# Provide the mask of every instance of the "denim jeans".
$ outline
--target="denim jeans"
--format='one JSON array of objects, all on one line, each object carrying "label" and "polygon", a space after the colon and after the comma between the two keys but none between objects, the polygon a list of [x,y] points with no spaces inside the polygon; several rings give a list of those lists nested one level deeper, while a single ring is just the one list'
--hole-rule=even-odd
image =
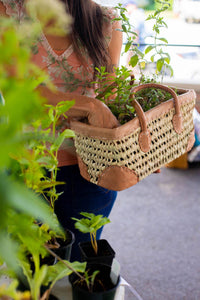
[{"label": "denim jeans", "polygon": [[[60,222],[63,227],[72,231],[75,235],[75,241],[72,247],[71,261],[80,260],[80,257],[78,243],[90,240],[89,234],[84,234],[79,231],[75,229],[74,225],[75,221],[72,220],[71,217],[82,218],[79,212],[85,212],[97,214],[101,214],[104,216],[108,217],[110,213],[116,198],[117,192],[105,189],[89,182],[83,178],[80,174],[79,170],[78,165],[72,165],[68,166],[60,167],[58,173],[57,177],[57,181],[64,181],[66,184],[57,186],[57,192],[63,192],[55,203],[55,212]],[[102,227],[97,233],[97,240],[99,239],[102,231]]]}]

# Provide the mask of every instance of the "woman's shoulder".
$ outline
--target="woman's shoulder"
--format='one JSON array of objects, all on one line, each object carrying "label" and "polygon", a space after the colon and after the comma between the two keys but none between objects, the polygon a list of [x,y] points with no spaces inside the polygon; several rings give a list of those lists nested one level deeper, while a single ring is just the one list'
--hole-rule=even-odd
[{"label": "woman's shoulder", "polygon": [[112,7],[102,6],[101,7],[102,11],[105,21],[109,22],[118,16],[117,13],[116,9]]},{"label": "woman's shoulder", "polygon": [[103,32],[108,44],[110,43],[112,36],[113,27],[114,21],[113,21],[118,15],[116,9],[111,7],[101,6],[102,11],[103,15]]}]

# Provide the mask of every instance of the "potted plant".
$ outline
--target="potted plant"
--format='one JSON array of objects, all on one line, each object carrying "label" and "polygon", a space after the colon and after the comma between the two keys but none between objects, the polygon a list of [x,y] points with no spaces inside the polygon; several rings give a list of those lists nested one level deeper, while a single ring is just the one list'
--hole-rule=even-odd
[{"label": "potted plant", "polygon": [[[8,231],[12,238],[19,247],[17,262],[20,268],[19,273],[12,272],[12,276],[18,279],[18,283],[17,289],[21,291],[30,291],[31,300],[32,299],[38,300],[40,297],[44,299],[48,298],[55,283],[60,279],[67,276],[73,272],[83,272],[85,269],[85,264],[76,262],[74,263],[70,263],[65,260],[61,260],[52,250],[50,253],[55,258],[60,261],[53,265],[48,265],[44,263],[41,263],[41,257],[45,258],[49,252],[48,243],[51,238],[51,231],[47,230],[44,230],[43,226],[39,226],[35,221],[24,214],[20,214],[12,212],[9,219]],[[20,223],[21,230],[23,230],[23,234],[17,231]],[[22,217],[23,218],[23,222],[19,223]],[[10,272],[9,269],[4,272]]]},{"label": "potted plant", "polygon": [[[154,34],[153,39],[153,43],[146,48],[144,53],[140,51],[135,43],[135,34],[125,13],[126,9],[120,4],[116,7],[119,9],[120,16],[114,20],[122,20],[122,31],[128,34],[128,41],[125,47],[125,52],[131,51],[132,55],[129,63],[131,70],[124,66],[115,69],[116,76],[109,76],[104,67],[97,69],[97,80],[95,84],[99,85],[96,90],[98,100],[104,102],[118,119],[120,125],[111,127],[98,126],[90,121],[84,123],[79,120],[72,120],[71,127],[75,133],[75,145],[81,174],[84,178],[93,183],[108,189],[119,191],[134,185],[147,176],[155,172],[160,168],[191,149],[194,142],[193,112],[196,96],[194,90],[188,90],[173,88],[158,83],[158,75],[160,74],[162,80],[166,67],[172,72],[170,64],[170,55],[162,49],[167,44],[167,40],[160,36],[160,29],[167,26],[161,14],[169,8],[169,0],[158,1],[158,8],[146,20],[154,21],[153,30]],[[145,75],[145,66],[149,63],[144,55],[151,55],[150,60],[155,66],[152,77]],[[140,71],[139,78],[131,76],[137,66]]]},{"label": "potted plant", "polygon": [[111,267],[107,265],[96,263],[98,264],[89,264],[89,270],[87,270],[84,276],[85,280],[81,280],[77,275],[73,273],[69,276],[69,280],[72,286],[72,292],[73,300],[114,300],[115,294],[120,281],[119,273],[111,269]]},{"label": "potted plant", "polygon": [[[25,151],[19,154],[15,153],[12,157],[17,164],[19,164],[18,176],[22,178],[28,188],[32,189],[35,193],[42,196],[47,202],[51,208],[53,218],[57,218],[54,212],[54,205],[59,195],[56,190],[56,186],[64,184],[65,183],[56,181],[58,166],[57,152],[64,139],[74,137],[74,133],[68,129],[65,130],[60,134],[56,136],[55,129],[61,116],[65,116],[65,112],[73,105],[73,101],[61,101],[56,106],[48,105],[44,105],[45,109],[45,113],[39,119],[32,122],[32,128],[31,139],[27,142]],[[64,259],[70,260],[71,247],[74,241],[74,234],[69,230],[65,230],[61,236],[51,235],[51,238],[48,242],[49,247],[59,256]]]},{"label": "potted plant", "polygon": [[110,221],[107,217],[103,217],[103,215],[96,215],[92,213],[82,212],[80,214],[85,217],[80,219],[75,218],[71,218],[76,221],[75,224],[75,228],[84,233],[89,233],[90,235],[90,241],[86,242],[83,242],[79,243],[79,247],[81,252],[81,256],[83,261],[87,261],[88,265],[92,263],[100,263],[111,266],[113,260],[115,256],[115,252],[110,245],[107,240],[104,239],[96,240],[96,234],[98,229],[110,222]]}]

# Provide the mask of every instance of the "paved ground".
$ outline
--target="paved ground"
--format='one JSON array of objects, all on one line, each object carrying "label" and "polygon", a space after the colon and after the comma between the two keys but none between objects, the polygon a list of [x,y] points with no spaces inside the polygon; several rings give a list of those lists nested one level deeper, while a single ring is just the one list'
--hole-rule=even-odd
[{"label": "paved ground", "polygon": [[[123,278],[135,288],[143,300],[200,300],[200,168],[181,170],[163,168],[161,174],[154,174],[145,179],[133,187],[119,193],[117,201],[110,216],[111,223],[106,226],[103,233],[103,237],[108,239],[116,252],[117,258],[121,265],[121,274]],[[126,295],[125,300],[135,300],[135,298],[126,287]]]}]

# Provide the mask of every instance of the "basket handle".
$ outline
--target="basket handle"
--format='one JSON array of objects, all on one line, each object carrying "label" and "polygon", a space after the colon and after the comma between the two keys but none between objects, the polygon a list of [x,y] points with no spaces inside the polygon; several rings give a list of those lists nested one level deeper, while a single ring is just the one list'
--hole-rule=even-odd
[{"label": "basket handle", "polygon": [[140,147],[143,152],[148,152],[150,148],[151,140],[150,132],[149,131],[147,127],[147,122],[145,114],[142,108],[138,102],[135,98],[134,94],[142,89],[151,88],[161,89],[166,91],[170,93],[174,99],[175,113],[172,120],[174,129],[179,135],[181,133],[183,128],[182,123],[182,117],[181,113],[180,106],[177,95],[176,94],[172,89],[164,85],[159,84],[155,83],[146,83],[148,84],[144,84],[134,87],[131,92],[132,92],[130,97],[133,99],[132,104],[134,107],[138,116],[141,128],[141,131],[139,137],[139,141]]}]

